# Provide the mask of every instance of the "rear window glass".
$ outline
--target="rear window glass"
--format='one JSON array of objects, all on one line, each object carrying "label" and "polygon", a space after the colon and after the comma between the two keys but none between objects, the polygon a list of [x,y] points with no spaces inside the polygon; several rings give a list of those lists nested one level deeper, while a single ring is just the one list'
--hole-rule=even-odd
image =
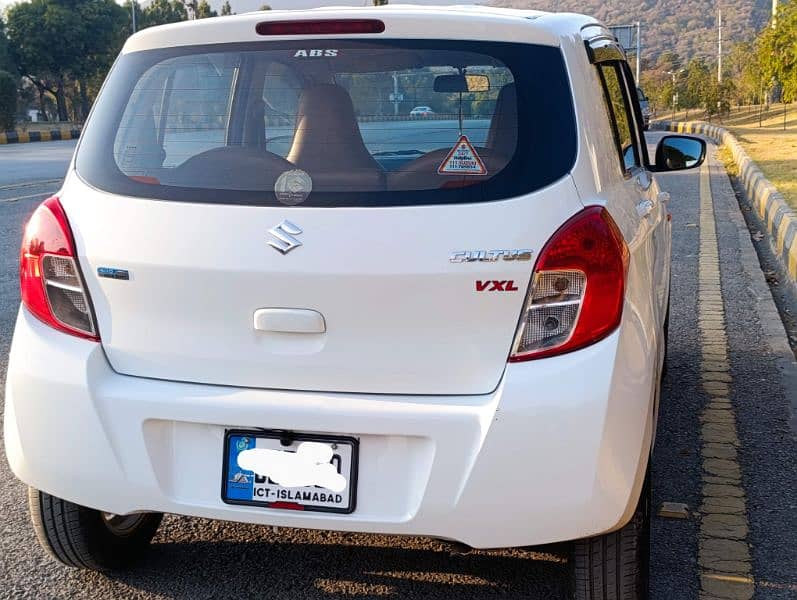
[{"label": "rear window glass", "polygon": [[575,123],[564,61],[558,48],[519,44],[417,40],[324,40],[265,42],[170,48],[121,55],[110,75],[81,141],[76,161],[78,173],[90,184],[109,192],[156,199],[235,204],[327,206],[384,206],[489,201],[517,196],[544,187],[570,172],[576,153]]}]

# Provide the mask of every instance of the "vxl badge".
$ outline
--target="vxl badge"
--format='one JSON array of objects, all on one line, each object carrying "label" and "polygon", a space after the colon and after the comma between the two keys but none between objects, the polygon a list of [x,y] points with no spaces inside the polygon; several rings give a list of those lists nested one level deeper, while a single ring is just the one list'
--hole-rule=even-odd
[{"label": "vxl badge", "polygon": [[284,255],[303,244],[293,236],[302,234],[302,230],[296,225],[287,220],[284,220],[274,227],[268,230],[268,233],[275,238],[268,241],[268,245],[274,248]]}]

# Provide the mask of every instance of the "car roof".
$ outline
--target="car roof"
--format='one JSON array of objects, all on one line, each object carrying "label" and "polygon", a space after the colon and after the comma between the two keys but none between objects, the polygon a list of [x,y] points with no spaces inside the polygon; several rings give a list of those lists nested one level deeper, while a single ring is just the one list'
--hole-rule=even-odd
[{"label": "car roof", "polygon": [[[261,11],[229,16],[188,21],[144,29],[129,38],[123,49],[123,53],[159,48],[252,41],[301,39],[378,38],[389,39],[440,39],[440,32],[445,31],[445,39],[519,42],[558,46],[563,37],[580,36],[583,28],[601,26],[594,18],[571,13],[557,13],[486,6],[444,6],[388,5],[376,7],[329,7],[301,10],[283,10]],[[256,33],[255,27],[259,22],[348,18],[362,18],[381,19],[385,24],[385,32],[381,34],[289,36],[263,36]]]}]

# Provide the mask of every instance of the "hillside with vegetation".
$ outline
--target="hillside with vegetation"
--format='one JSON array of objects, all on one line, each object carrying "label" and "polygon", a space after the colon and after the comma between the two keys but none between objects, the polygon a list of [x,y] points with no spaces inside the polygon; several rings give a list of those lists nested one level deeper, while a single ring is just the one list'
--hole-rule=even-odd
[{"label": "hillside with vegetation", "polygon": [[[609,25],[624,25],[640,21],[643,25],[643,64],[647,61],[655,63],[659,55],[666,51],[673,51],[680,56],[690,59],[698,57],[709,58],[717,54],[717,19],[716,2],[696,2],[692,0],[642,0],[634,3],[623,0],[490,0],[491,5],[518,8],[557,11],[576,12],[594,16]],[[723,4],[724,38],[730,42],[737,42],[751,39],[768,21],[771,9],[771,0],[726,0]]]}]

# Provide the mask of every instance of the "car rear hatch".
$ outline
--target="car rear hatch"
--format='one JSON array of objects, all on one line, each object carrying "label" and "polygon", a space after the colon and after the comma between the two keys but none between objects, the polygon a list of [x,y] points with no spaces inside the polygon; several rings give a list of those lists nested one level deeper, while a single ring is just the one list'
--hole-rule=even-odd
[{"label": "car rear hatch", "polygon": [[[276,389],[408,394],[479,394],[491,392],[499,382],[509,354],[536,255],[555,230],[581,206],[569,172],[576,155],[575,127],[563,59],[555,47],[484,42],[360,41],[324,40],[323,48],[309,48],[306,41],[172,48],[124,55],[116,65],[88,125],[61,199],[71,222],[104,349],[113,368],[123,374],[191,382]],[[410,120],[409,108],[426,103],[435,109],[433,119]]]}]

